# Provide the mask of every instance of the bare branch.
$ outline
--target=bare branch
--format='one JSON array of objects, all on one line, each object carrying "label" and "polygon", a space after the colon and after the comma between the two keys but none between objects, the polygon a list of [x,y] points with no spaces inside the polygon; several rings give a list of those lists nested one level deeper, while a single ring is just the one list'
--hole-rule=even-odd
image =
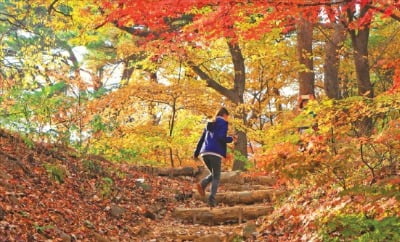
[{"label": "bare branch", "polygon": [[68,14],[65,13],[55,8],[55,4],[60,0],[53,0],[53,1],[48,8],[48,13],[50,16],[52,11],[53,11],[62,15],[66,17],[72,18],[72,15]]},{"label": "bare branch", "polygon": [[190,61],[186,63],[188,64],[188,65],[201,79],[206,81],[207,85],[222,95],[226,97],[231,101],[235,103],[238,103],[238,97],[239,96],[235,95],[234,91],[223,86],[210,77],[209,75],[202,70],[196,65],[192,62]]},{"label": "bare branch", "polygon": [[[370,5],[370,4],[366,6],[368,8],[374,10],[383,14],[386,14],[386,10],[382,8],[380,8],[376,6]],[[397,21],[400,21],[400,16],[397,15],[393,13],[392,13],[387,16],[389,16],[393,19]]]}]

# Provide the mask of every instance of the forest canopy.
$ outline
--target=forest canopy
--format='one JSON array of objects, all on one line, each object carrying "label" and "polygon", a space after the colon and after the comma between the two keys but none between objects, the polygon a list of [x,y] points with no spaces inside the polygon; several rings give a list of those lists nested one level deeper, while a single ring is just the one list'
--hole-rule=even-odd
[{"label": "forest canopy", "polygon": [[[193,158],[193,151],[207,122],[222,105],[231,111],[229,134],[239,138],[229,148],[230,154],[223,165],[227,169],[271,173],[278,177],[280,184],[293,188],[316,186],[349,194],[373,194],[376,198],[399,199],[400,103],[400,7],[399,1],[381,0],[325,0],[321,1],[201,0],[94,0],[76,1],[54,0],[1,0],[0,8],[0,128],[20,134],[26,144],[32,147],[38,142],[76,149],[81,154],[94,154],[116,163],[126,163],[137,166],[176,167],[200,165]],[[398,218],[399,210],[392,208],[384,212],[373,206],[370,217],[358,217],[366,208],[361,206],[333,215],[332,223],[319,233],[331,239],[330,229],[360,221],[373,223],[368,219]],[[354,215],[347,218],[346,211]]]}]

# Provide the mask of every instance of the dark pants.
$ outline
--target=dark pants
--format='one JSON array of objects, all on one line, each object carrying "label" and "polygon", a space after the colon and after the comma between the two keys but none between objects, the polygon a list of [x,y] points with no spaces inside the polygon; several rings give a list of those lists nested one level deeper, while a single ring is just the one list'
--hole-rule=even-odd
[{"label": "dark pants", "polygon": [[221,168],[221,158],[217,156],[211,155],[204,155],[203,158],[204,162],[211,173],[201,181],[201,185],[204,190],[211,182],[211,192],[209,198],[209,203],[214,204],[214,206],[216,202],[215,198],[220,180]]}]

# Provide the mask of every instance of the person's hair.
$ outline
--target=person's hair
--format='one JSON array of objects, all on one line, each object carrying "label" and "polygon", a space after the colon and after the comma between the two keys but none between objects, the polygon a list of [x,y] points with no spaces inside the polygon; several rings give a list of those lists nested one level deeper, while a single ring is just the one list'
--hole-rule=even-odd
[{"label": "person's hair", "polygon": [[215,116],[216,119],[219,115],[221,118],[224,114],[225,115],[229,116],[229,112],[228,111],[225,107],[221,107],[217,112]]}]

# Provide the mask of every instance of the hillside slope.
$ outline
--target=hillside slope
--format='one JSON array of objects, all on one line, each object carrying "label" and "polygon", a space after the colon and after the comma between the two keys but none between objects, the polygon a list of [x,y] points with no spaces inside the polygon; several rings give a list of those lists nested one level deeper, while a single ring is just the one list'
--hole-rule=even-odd
[{"label": "hillside slope", "polygon": [[[216,224],[212,226],[187,223],[174,217],[173,210],[178,207],[191,209],[205,206],[205,202],[192,198],[194,177],[184,177],[172,178],[155,176],[140,172],[132,165],[111,163],[98,156],[79,157],[75,150],[34,143],[34,148],[27,145],[21,137],[1,130],[0,139],[0,241],[138,241],[163,238],[161,241],[207,241],[211,239],[218,241],[231,241],[236,238],[242,238],[243,231],[247,229],[248,224]],[[249,221],[251,229],[255,222]],[[218,207],[229,207],[221,203]],[[221,191],[225,189],[222,184]]]},{"label": "hillside slope", "polygon": [[188,186],[187,182],[149,176],[138,172],[126,166],[117,166],[98,157],[90,156],[82,159],[74,155],[74,150],[63,150],[59,148],[37,144],[32,149],[18,136],[0,130],[0,241],[7,241],[38,241],[53,238],[57,238],[66,241],[85,239],[96,240],[103,238],[123,240],[127,240],[138,237],[138,233],[142,233],[143,223],[157,219],[164,216],[172,210],[176,201],[174,196]]}]

